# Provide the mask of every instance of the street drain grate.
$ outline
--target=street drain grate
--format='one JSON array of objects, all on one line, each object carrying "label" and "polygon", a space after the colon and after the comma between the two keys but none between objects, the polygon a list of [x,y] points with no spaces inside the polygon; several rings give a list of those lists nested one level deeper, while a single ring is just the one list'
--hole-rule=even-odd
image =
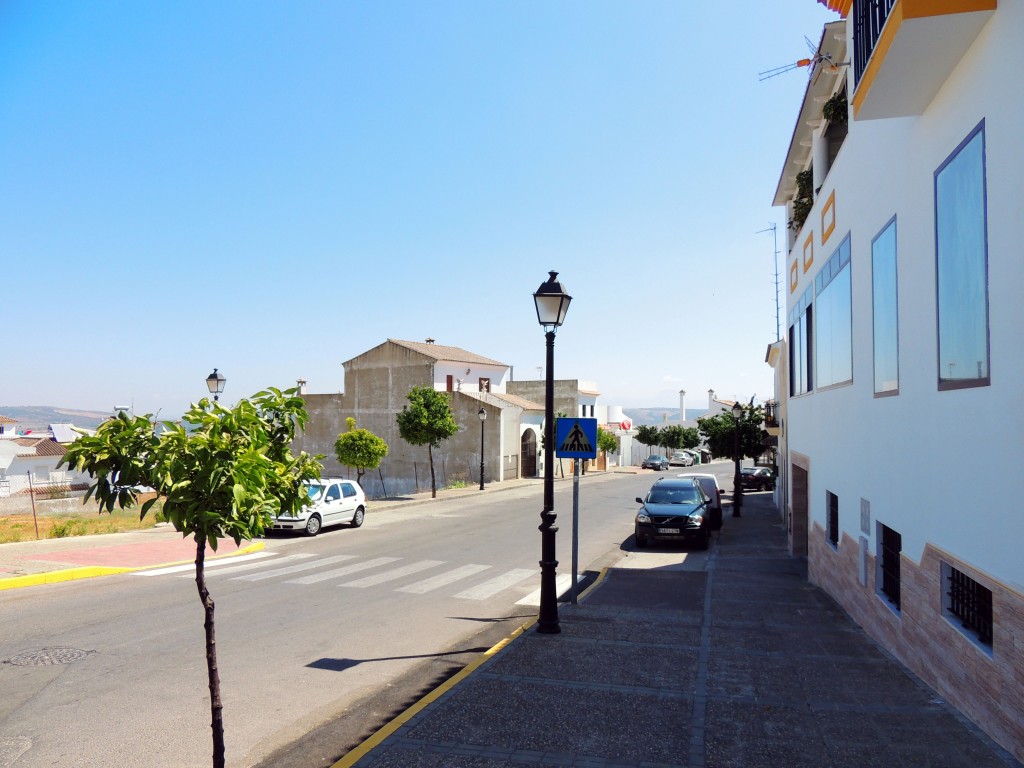
[{"label": "street drain grate", "polygon": [[3,663],[15,666],[42,666],[66,664],[83,659],[95,652],[65,647],[56,647],[54,648],[44,648],[20,653],[3,661]]}]

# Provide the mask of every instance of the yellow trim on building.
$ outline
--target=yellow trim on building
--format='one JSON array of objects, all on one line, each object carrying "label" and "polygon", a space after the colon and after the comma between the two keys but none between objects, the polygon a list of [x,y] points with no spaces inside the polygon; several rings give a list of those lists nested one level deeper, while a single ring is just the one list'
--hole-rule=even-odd
[{"label": "yellow trim on building", "polygon": [[925,18],[962,13],[996,10],[998,0],[899,0],[890,12],[883,29],[854,93],[852,104],[855,118],[856,118],[887,55],[904,20]]},{"label": "yellow trim on building", "polygon": [[803,272],[806,273],[814,263],[814,234],[812,230],[805,241],[803,248]]},{"label": "yellow trim on building", "polygon": [[836,225],[835,206],[835,189],[830,194],[821,212],[821,226],[822,230],[821,241],[823,245],[825,244],[834,230]]}]

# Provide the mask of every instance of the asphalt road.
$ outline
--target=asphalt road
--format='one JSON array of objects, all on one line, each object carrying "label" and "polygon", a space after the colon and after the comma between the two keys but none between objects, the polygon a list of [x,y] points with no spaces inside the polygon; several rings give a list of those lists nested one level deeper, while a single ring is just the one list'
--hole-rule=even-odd
[{"label": "asphalt road", "polygon": [[[431,686],[537,613],[528,596],[539,588],[540,485],[370,514],[361,530],[333,529],[314,539],[281,536],[267,539],[266,556],[210,567],[207,578],[216,604],[217,636],[229,766],[325,764]],[[17,768],[69,764],[80,768],[154,765],[199,766],[208,764],[211,749],[202,614],[190,569],[146,575],[124,575],[1,593],[0,672],[0,768],[18,756]],[[654,473],[591,475],[580,483],[580,571],[614,563],[630,547],[635,500],[655,480]],[[572,483],[557,485],[559,574],[569,574],[571,533]],[[727,476],[727,464],[711,467]]]}]

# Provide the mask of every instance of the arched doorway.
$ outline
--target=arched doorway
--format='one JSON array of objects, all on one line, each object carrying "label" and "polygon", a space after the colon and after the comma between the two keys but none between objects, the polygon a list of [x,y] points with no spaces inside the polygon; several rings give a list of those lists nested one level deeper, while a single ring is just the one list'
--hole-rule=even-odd
[{"label": "arched doorway", "polygon": [[521,436],[521,449],[520,453],[521,473],[521,477],[535,477],[537,474],[537,437],[536,432],[532,429],[526,429]]}]

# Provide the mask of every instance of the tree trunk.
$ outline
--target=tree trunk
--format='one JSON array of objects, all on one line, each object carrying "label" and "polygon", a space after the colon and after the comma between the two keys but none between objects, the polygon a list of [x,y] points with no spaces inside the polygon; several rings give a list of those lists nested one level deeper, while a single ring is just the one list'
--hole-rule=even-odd
[{"label": "tree trunk", "polygon": [[214,615],[214,602],[206,586],[204,564],[207,539],[205,534],[197,532],[195,538],[197,548],[195,562],[197,590],[205,611],[206,655],[211,705],[211,725],[213,740],[213,768],[225,768],[225,749],[219,674],[216,656],[216,649]]},{"label": "tree trunk", "polygon": [[432,455],[432,447],[428,442],[428,454],[430,463],[431,477],[431,484],[432,498],[436,498],[436,482],[435,473]]}]

